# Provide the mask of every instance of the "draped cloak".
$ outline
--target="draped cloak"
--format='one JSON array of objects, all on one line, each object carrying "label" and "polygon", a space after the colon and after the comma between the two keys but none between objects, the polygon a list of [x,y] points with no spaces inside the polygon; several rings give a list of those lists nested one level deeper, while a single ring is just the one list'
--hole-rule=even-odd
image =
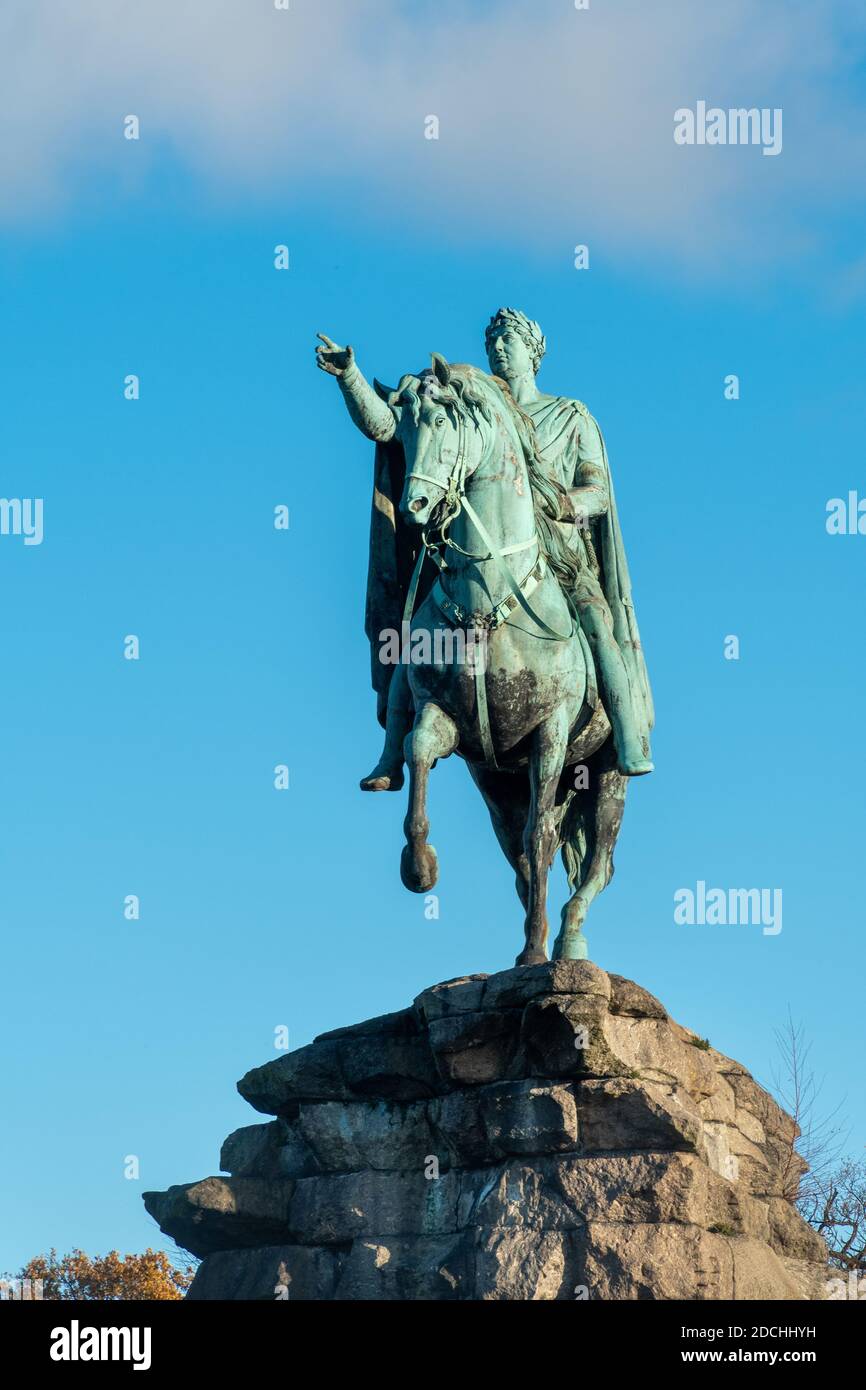
[{"label": "draped cloak", "polygon": [[[561,397],[552,398],[536,433],[545,470],[567,488],[580,486],[581,440],[597,430],[607,503],[603,513],[589,520],[589,545],[585,545],[579,528],[563,523],[565,536],[577,550],[582,567],[588,566],[598,583],[610,612],[614,638],[622,655],[628,676],[633,713],[639,733],[647,739],[654,720],[653,702],[638,627],[606,447],[597,423],[580,402]],[[405,479],[405,460],[402,445],[393,440],[376,444],[366,599],[365,631],[371,647],[371,682],[377,693],[377,712],[380,723],[385,724],[387,696],[394,667],[379,660],[381,634],[388,628],[400,634],[406,595],[421,543],[420,530],[406,525],[398,510]],[[429,562],[422,567],[417,600],[419,606],[436,578],[435,567]]]}]

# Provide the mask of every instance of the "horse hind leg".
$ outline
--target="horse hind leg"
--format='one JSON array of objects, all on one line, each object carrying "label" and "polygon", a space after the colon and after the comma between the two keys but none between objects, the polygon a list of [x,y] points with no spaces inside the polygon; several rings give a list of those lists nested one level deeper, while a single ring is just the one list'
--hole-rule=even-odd
[{"label": "horse hind leg", "polygon": [[578,959],[586,957],[586,942],[582,935],[582,928],[592,902],[611,880],[614,871],[613,854],[623,816],[628,779],[613,768],[597,774],[597,788],[583,795],[595,798],[592,808],[593,823],[588,827],[588,854],[584,861],[578,885],[562,909],[560,930],[552,953],[554,959]]},{"label": "horse hind leg", "polygon": [[404,753],[410,776],[409,801],[404,827],[407,842],[402,851],[400,870],[403,885],[412,892],[426,893],[435,885],[438,875],[438,861],[435,849],[428,843],[429,821],[427,814],[427,793],[430,771],[437,759],[446,757],[456,749],[459,740],[457,725],[439,706],[427,702],[418,712],[413,727],[404,740]]},{"label": "horse hind leg", "polygon": [[528,779],[522,772],[507,773],[492,771],[478,764],[468,764],[470,773],[481,793],[489,812],[493,828],[500,846],[515,874],[515,887],[525,913],[528,905],[530,872],[528,859],[524,847],[524,832],[529,811],[530,799]]},{"label": "horse hind leg", "polygon": [[559,843],[559,818],[557,812],[557,793],[567,750],[570,724],[566,706],[562,705],[534,731],[529,763],[531,798],[524,839],[529,866],[529,891],[526,909],[525,930],[526,944],[516,961],[516,965],[531,965],[546,961],[547,923],[547,886],[550,867]]}]

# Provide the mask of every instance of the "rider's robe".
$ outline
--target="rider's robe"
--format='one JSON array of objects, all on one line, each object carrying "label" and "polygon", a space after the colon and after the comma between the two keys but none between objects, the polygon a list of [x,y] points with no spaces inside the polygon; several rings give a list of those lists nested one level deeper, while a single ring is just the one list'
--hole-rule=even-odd
[{"label": "rider's robe", "polygon": [[655,720],[653,702],[638,626],[607,451],[598,423],[581,402],[563,397],[550,397],[533,404],[528,411],[533,421],[546,473],[569,491],[578,490],[578,499],[586,511],[585,528],[569,523],[560,523],[561,533],[576,553],[581,570],[575,595],[579,609],[581,602],[598,601],[605,603],[611,618],[614,638],[623,658],[629,681],[633,717],[640,735],[647,738]]},{"label": "rider's robe", "polygon": [[[647,735],[653,724],[653,704],[632,597],[630,580],[605,445],[596,421],[580,402],[555,396],[532,406],[530,411],[546,471],[567,489],[584,488],[589,520],[586,532],[570,523],[561,523],[563,533],[580,558],[581,574],[576,595],[578,610],[581,598],[592,597],[608,604],[614,634],[628,673],[634,717],[640,734]],[[365,621],[365,631],[371,646],[371,676],[378,699],[378,718],[384,726],[388,691],[394,667],[379,660],[382,631],[390,629],[399,633],[408,588],[421,541],[417,528],[407,527],[397,510],[405,479],[405,461],[402,446],[395,440],[376,444]],[[423,566],[417,604],[422,601],[437,575],[430,563]]]},{"label": "rider's robe", "polygon": [[[398,508],[405,481],[405,458],[402,446],[396,439],[376,443],[365,614],[365,633],[370,643],[372,685],[377,694],[377,715],[380,723],[385,726],[388,691],[395,667],[380,660],[382,634],[389,630],[400,634],[404,608],[414,566],[422,543],[419,528],[409,528],[401,518]],[[423,566],[418,593],[418,604],[425,597],[435,577],[429,562]]]}]

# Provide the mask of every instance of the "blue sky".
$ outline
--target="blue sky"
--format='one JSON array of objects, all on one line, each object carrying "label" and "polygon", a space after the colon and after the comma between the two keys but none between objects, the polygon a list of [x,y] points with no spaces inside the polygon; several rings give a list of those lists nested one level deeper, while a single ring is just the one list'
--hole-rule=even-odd
[{"label": "blue sky", "polygon": [[[827,499],[866,489],[861,426],[864,406],[863,29],[853,5],[739,4],[699,17],[680,4],[609,6],[471,6],[372,5],[379,28],[356,33],[350,8],[296,3],[287,16],[262,5],[154,5],[131,36],[109,5],[82,4],[77,24],[45,5],[8,6],[3,62],[19,73],[0,110],[21,134],[4,148],[0,251],[3,496],[45,498],[43,545],[0,536],[3,747],[0,919],[3,924],[0,1269],[49,1247],[136,1250],[162,1243],[139,1194],[216,1171],[222,1137],[256,1117],[233,1091],[236,1078],[271,1055],[277,1025],[300,1047],[319,1031],[399,1007],[440,978],[510,967],[521,942],[521,913],[481,802],[457,759],[434,770],[430,814],[441,867],[439,921],[398,882],[403,796],[364,797],[356,788],[380,746],[362,627],[372,449],[350,425],[335,384],[312,366],[316,331],[354,344],[362,370],[392,382],[431,353],[482,363],[483,326],[500,303],[521,306],[548,334],[541,387],[586,400],[606,433],[657,711],[654,775],[631,787],[614,880],[588,921],[592,958],[657,992],[676,1017],[770,1082],[777,1029],[791,1012],[809,1036],[827,1110],[840,1103],[856,1154],[866,1141],[860,1003],[864,967],[862,862],[864,537],[826,534]],[[697,100],[784,108],[784,151],[675,147],[672,112]],[[697,883],[783,889],[783,931],[674,924],[672,895]],[[123,141],[122,119],[140,113],[141,141]],[[291,790],[273,790],[274,764],[290,766]],[[590,270],[573,269],[574,244],[590,245]],[[141,660],[122,659],[126,634],[140,636]],[[140,375],[141,399],[123,400],[126,374]],[[427,114],[441,115],[440,140],[422,138]],[[723,659],[725,635],[740,636],[740,661]],[[141,920],[124,920],[123,899],[140,895]],[[271,526],[278,503],[292,512],[287,534]],[[291,270],[272,268],[278,243],[290,246]],[[727,374],[740,376],[740,400],[723,399]],[[140,1158],[140,1181],[123,1178],[128,1154]]]}]

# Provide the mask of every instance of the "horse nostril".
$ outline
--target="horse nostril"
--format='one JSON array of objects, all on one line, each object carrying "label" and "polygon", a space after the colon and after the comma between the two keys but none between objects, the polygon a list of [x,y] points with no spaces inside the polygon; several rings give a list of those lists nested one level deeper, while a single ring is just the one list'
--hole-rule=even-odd
[{"label": "horse nostril", "polygon": [[410,511],[413,513],[417,513],[424,509],[428,505],[428,501],[426,497],[420,497],[413,500],[410,504]]}]

